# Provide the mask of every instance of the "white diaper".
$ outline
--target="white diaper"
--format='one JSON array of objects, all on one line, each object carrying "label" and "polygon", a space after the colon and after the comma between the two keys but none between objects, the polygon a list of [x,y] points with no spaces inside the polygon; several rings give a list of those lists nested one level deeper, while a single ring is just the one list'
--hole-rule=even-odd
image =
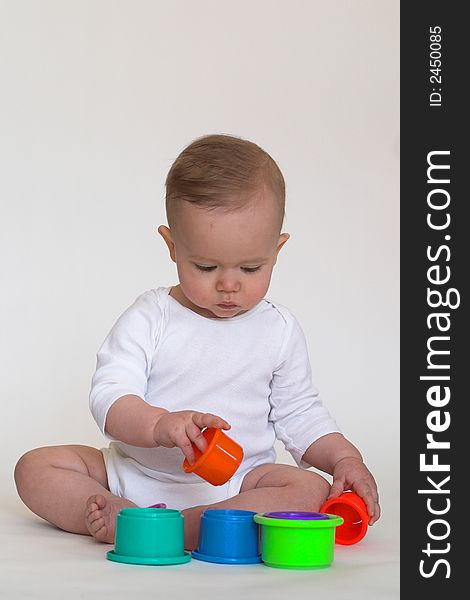
[{"label": "white diaper", "polygon": [[141,465],[131,458],[122,455],[115,446],[111,445],[110,447],[101,449],[106,466],[109,489],[114,495],[128,499],[140,507],[146,507],[159,503],[165,503],[169,509],[183,510],[192,506],[212,504],[234,496],[239,493],[246,472],[238,472],[225,484],[221,486],[214,486],[199,478],[194,482],[194,475],[188,483],[179,481],[174,475],[155,471]]}]

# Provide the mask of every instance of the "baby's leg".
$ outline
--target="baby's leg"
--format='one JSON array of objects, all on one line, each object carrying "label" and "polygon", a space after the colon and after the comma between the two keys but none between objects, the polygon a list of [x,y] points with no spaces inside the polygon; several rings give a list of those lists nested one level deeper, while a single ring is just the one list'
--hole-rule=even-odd
[{"label": "baby's leg", "polygon": [[245,476],[239,494],[226,500],[210,505],[193,507],[182,511],[185,518],[185,548],[190,551],[197,546],[199,531],[199,522],[201,514],[206,508],[229,509],[239,509],[257,512],[278,511],[318,511],[329,494],[330,484],[320,475],[311,471],[307,471],[294,466],[278,464],[266,464],[255,468]]},{"label": "baby's leg", "polygon": [[109,492],[105,466],[102,453],[94,448],[76,445],[45,447],[30,451],[20,458],[15,469],[15,480],[18,492],[22,500],[34,513],[60,528],[70,532],[82,534],[91,534],[99,540],[110,543],[114,543],[115,518],[118,511],[123,508],[136,505]]}]

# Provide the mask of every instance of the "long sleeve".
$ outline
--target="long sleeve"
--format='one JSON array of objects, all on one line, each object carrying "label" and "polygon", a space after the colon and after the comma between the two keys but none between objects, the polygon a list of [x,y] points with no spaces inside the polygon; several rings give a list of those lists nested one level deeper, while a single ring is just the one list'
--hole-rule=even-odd
[{"label": "long sleeve", "polygon": [[286,326],[286,333],[278,366],[274,372],[271,387],[270,402],[271,408],[269,420],[273,423],[277,438],[281,440],[299,466],[306,467],[310,466],[301,460],[303,455],[310,445],[319,438],[326,434],[340,431],[336,423],[322,403],[318,391],[313,385],[310,365],[305,337],[299,325],[293,316],[290,314]]},{"label": "long sleeve", "polygon": [[97,365],[92,381],[89,401],[92,414],[102,432],[109,439],[113,439],[105,433],[106,416],[111,406],[116,400],[125,395],[136,395],[144,399],[147,391],[147,383],[151,367],[161,321],[161,312],[158,305],[155,301],[155,296],[152,291],[143,294],[122,314],[109,333],[97,354]]}]

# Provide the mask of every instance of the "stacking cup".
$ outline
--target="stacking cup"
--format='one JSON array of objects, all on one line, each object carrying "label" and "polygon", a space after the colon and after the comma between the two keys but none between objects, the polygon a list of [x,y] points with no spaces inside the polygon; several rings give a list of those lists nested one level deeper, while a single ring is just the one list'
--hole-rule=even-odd
[{"label": "stacking cup", "polygon": [[165,565],[187,563],[191,558],[190,553],[184,551],[184,519],[181,513],[176,510],[160,508],[124,508],[118,514],[116,520],[115,549],[107,553],[107,558],[112,561],[124,563],[148,565]]},{"label": "stacking cup", "polygon": [[253,519],[255,512],[239,510],[206,509],[201,516],[198,548],[192,554],[194,558],[207,562],[229,564],[248,564],[261,562],[260,551],[259,528]]},{"label": "stacking cup", "polygon": [[321,508],[322,512],[330,512],[342,517],[344,523],[336,529],[336,533],[335,540],[337,544],[346,545],[351,545],[360,541],[367,534],[369,517],[366,506],[362,498],[352,491],[346,491],[339,496],[326,501]]},{"label": "stacking cup", "polygon": [[231,478],[241,464],[243,457],[243,450],[241,446],[220,429],[210,428],[206,428],[202,433],[207,443],[206,451],[203,453],[193,444],[193,448],[195,455],[195,463],[191,466],[186,458],[183,463],[183,468],[186,473],[195,473],[199,476],[215,486],[223,485]]},{"label": "stacking cup", "polygon": [[269,567],[289,569],[312,569],[329,567],[333,561],[334,553],[334,536],[335,528],[343,522],[342,518],[329,514],[302,512],[279,512],[275,513],[256,514],[253,519],[261,525],[261,536],[262,560]]}]

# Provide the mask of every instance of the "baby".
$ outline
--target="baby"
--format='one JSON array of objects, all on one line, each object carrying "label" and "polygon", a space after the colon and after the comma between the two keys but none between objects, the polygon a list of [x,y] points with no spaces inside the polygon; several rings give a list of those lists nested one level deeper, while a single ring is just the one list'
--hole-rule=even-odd
[{"label": "baby", "polygon": [[[343,436],[313,387],[305,339],[299,324],[286,308],[265,298],[276,259],[290,235],[281,232],[284,215],[285,181],[275,161],[254,143],[228,135],[209,135],[193,141],[177,158],[166,177],[167,226],[158,227],[177,269],[179,285],[158,288],[142,294],[120,317],[99,350],[90,396],[90,409],[104,435],[111,441],[107,448],[99,449],[77,445],[38,448],[25,454],[16,465],[15,480],[20,497],[33,512],[66,531],[92,535],[99,541],[114,543],[115,517],[122,507],[155,505],[158,501],[181,511],[185,518],[185,549],[197,547],[200,515],[207,507],[257,511],[318,511],[325,500],[351,488],[364,499],[372,525],[380,516],[376,483],[356,447]],[[194,446],[203,451],[207,445],[201,431],[206,427],[225,429],[244,449],[244,460],[233,478],[223,486],[213,486],[181,468],[184,456],[194,464]],[[275,439],[281,439],[299,466],[276,464]],[[311,466],[333,477],[332,485],[318,473],[306,469]]]}]

